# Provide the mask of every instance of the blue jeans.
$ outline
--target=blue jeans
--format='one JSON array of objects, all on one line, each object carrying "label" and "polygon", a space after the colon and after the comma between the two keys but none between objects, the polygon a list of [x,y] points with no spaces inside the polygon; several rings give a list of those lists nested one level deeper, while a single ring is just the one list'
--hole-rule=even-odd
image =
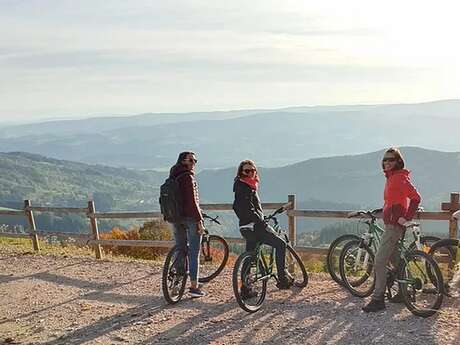
[{"label": "blue jeans", "polygon": [[175,243],[179,250],[183,252],[187,251],[187,239],[188,241],[188,254],[190,277],[191,281],[197,282],[198,278],[199,270],[199,259],[201,243],[201,235],[199,235],[197,231],[198,229],[196,221],[191,219],[186,219],[183,223],[173,224]]}]

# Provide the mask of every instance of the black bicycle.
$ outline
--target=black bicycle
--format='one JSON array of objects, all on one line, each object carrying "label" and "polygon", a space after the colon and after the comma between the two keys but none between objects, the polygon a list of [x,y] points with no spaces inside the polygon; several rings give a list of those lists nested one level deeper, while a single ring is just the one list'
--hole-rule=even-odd
[{"label": "black bicycle", "polygon": [[[188,270],[189,266],[188,257],[188,245],[185,250],[181,250],[175,245],[169,252],[166,257],[163,269],[162,280],[162,289],[165,300],[170,304],[174,304],[180,301],[184,293],[188,276]],[[205,283],[210,281],[219,275],[226,265],[229,255],[229,248],[227,243],[223,237],[216,235],[209,234],[208,230],[206,229],[201,241],[200,258],[199,263],[200,267],[199,271],[200,275],[198,279],[199,283]],[[213,223],[220,224],[217,217],[213,217],[203,214],[203,217]]]},{"label": "black bicycle", "polygon": [[[244,310],[251,313],[259,310],[265,300],[268,280],[273,277],[278,282],[278,276],[275,270],[275,250],[273,247],[267,255],[262,249],[262,243],[258,242],[254,251],[245,252],[239,256],[234,266],[232,280],[234,293],[239,306]],[[293,286],[300,288],[306,287],[308,283],[308,275],[301,259],[292,246],[286,233],[281,228],[275,215],[283,213],[287,208],[281,207],[271,215],[264,218],[268,222],[272,222],[274,231],[280,236],[285,239],[287,245],[286,250],[286,270],[293,280]]]}]

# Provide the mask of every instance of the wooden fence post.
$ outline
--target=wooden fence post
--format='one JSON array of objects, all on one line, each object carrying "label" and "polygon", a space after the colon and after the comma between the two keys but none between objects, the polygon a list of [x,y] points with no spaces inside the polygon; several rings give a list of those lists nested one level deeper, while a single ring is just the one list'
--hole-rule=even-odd
[{"label": "wooden fence post", "polygon": [[[296,217],[293,215],[289,215],[288,213],[288,220],[289,238],[293,246],[297,245],[296,244],[296,234],[297,236],[296,229]],[[288,195],[288,200],[291,204],[291,206],[290,210],[295,210],[296,208],[296,200],[295,195]]]},{"label": "wooden fence post", "polygon": [[36,226],[34,218],[33,212],[27,208],[32,206],[30,200],[24,200],[24,208],[26,216],[28,220],[29,229],[30,235],[32,242],[34,251],[40,251],[39,241],[38,240],[38,236],[36,232]]},{"label": "wooden fence post", "polygon": [[[451,193],[450,198],[450,202],[448,203],[442,203],[441,208],[444,211],[449,211],[452,215],[455,211],[460,210],[460,193]],[[455,239],[457,239],[457,235],[458,235],[457,231],[458,225],[458,220],[452,217],[449,221],[449,237]]]},{"label": "wooden fence post", "polygon": [[[94,215],[96,211],[94,201],[90,200],[89,202],[88,200],[88,216],[90,220],[90,224],[94,240],[99,240],[98,224],[95,215]],[[102,254],[101,247],[99,244],[95,244],[94,247],[96,258],[96,259],[100,259],[102,258]]]}]

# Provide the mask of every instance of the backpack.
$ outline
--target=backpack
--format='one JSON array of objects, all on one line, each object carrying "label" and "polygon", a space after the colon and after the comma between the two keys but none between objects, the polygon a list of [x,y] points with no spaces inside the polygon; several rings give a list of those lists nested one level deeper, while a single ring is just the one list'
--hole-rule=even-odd
[{"label": "backpack", "polygon": [[183,218],[183,208],[182,197],[179,183],[178,178],[190,172],[185,171],[176,177],[168,177],[165,181],[160,188],[160,198],[159,196],[160,209],[163,216],[164,220],[170,223],[180,223]]}]

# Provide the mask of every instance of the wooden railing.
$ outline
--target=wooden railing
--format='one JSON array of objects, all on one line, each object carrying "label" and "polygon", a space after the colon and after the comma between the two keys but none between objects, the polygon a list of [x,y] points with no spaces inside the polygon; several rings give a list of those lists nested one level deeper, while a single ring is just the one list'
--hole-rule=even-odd
[{"label": "wooden railing", "polygon": [[[161,212],[97,212],[94,201],[89,201],[86,208],[47,207],[33,206],[30,200],[25,200],[23,210],[0,210],[0,215],[15,216],[26,216],[28,223],[28,233],[21,234],[6,232],[0,232],[0,236],[7,237],[30,237],[35,251],[40,251],[38,236],[51,235],[55,236],[76,238],[80,241],[93,246],[97,260],[102,258],[101,245],[124,246],[161,247],[170,247],[174,245],[172,241],[121,240],[104,240],[99,238],[98,219],[152,219],[161,217]],[[288,232],[290,240],[298,251],[311,254],[325,254],[328,249],[302,246],[296,246],[296,239],[297,235],[296,222],[298,217],[315,218],[348,218],[349,211],[302,210],[296,209],[296,199],[294,195],[288,195],[288,204],[278,203],[266,203],[261,205],[265,209],[277,209],[283,206],[287,208],[288,226]],[[89,220],[91,233],[85,234],[79,234],[64,232],[54,232],[36,229],[34,212],[69,213],[84,214]],[[459,193],[451,193],[451,199],[449,203],[442,203],[440,212],[419,212],[416,217],[422,220],[440,220],[449,222],[449,238],[457,238],[458,221],[452,217],[453,212],[460,210]],[[200,205],[203,210],[224,211],[232,211],[232,204],[222,203],[224,204],[204,204]],[[225,238],[229,243],[244,243],[243,238]]]}]

